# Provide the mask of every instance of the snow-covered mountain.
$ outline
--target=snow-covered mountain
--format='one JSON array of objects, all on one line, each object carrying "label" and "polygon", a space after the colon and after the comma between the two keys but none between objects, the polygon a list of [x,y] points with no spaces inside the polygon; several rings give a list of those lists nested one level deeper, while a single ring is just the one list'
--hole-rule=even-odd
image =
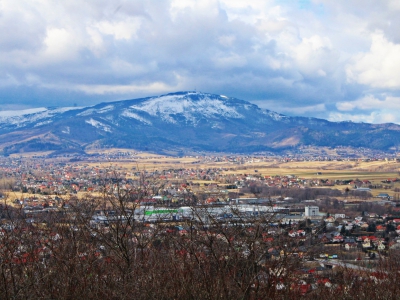
[{"label": "snow-covered mountain", "polygon": [[335,123],[313,118],[289,117],[264,109],[245,101],[221,95],[193,92],[179,92],[160,96],[104,103],[89,107],[40,108],[18,111],[0,111],[0,148],[5,154],[23,151],[52,150],[64,150],[68,149],[81,150],[92,147],[122,147],[157,151],[170,150],[196,150],[242,152],[248,152],[266,150],[278,150],[300,145],[331,146],[360,146],[385,150],[400,145],[400,126],[392,124],[373,125],[348,122]]}]

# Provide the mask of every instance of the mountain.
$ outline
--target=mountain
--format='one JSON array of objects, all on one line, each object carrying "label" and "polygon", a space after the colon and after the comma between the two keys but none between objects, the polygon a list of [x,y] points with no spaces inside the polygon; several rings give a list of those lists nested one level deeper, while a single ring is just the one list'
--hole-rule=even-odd
[{"label": "mountain", "polygon": [[304,145],[335,147],[339,146],[362,147],[385,151],[396,148],[400,145],[400,126],[393,124],[373,124],[346,122],[330,122],[323,119],[287,116],[261,108],[249,102],[221,95],[193,92],[178,92],[160,96],[104,103],[89,107],[49,108],[40,108],[18,111],[0,111],[0,148],[4,155],[21,152],[53,150],[58,152],[79,151],[83,152],[87,149],[113,147],[128,148],[158,152],[169,151],[184,151],[188,150],[201,151],[241,152],[270,151],[279,151]]}]

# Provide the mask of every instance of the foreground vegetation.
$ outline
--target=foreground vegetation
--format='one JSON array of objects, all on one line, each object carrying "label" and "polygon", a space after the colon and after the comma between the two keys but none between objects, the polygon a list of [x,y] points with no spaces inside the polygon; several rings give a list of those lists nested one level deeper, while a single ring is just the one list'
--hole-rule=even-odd
[{"label": "foreground vegetation", "polygon": [[357,268],[352,264],[339,265],[332,269],[319,268],[321,261],[316,260],[320,244],[313,239],[323,227],[314,228],[315,232],[305,238],[292,239],[285,234],[285,229],[277,223],[278,217],[276,212],[249,218],[236,212],[233,206],[230,221],[215,218],[202,207],[193,207],[193,217],[177,222],[144,222],[137,217],[138,206],[135,201],[146,197],[150,191],[143,186],[139,186],[131,191],[117,189],[114,194],[105,189],[102,197],[77,200],[62,210],[49,210],[33,223],[20,209],[4,206],[1,212],[3,223],[0,237],[1,241],[0,298],[5,299],[69,299],[84,298],[131,299],[309,299],[353,299],[357,297],[366,297],[370,299],[382,299],[395,298],[400,291],[398,285],[400,267],[397,252],[392,252],[375,263],[373,269]]}]

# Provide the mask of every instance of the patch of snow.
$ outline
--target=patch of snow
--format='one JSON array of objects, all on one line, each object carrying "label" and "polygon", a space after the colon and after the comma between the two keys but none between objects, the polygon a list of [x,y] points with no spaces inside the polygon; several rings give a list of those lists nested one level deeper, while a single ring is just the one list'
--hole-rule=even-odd
[{"label": "patch of snow", "polygon": [[110,126],[104,124],[98,121],[93,119],[94,118],[90,118],[90,119],[85,121],[86,123],[91,125],[96,128],[100,129],[107,132],[112,132]]},{"label": "patch of snow", "polygon": [[51,112],[56,113],[63,113],[68,111],[82,109],[86,107],[61,107],[59,108],[55,108],[50,110]]},{"label": "patch of snow", "polygon": [[47,108],[42,107],[40,108],[36,108],[20,110],[1,111],[0,112],[0,121],[2,118],[13,117],[28,115],[33,114],[40,112],[47,111]]},{"label": "patch of snow", "polygon": [[95,111],[95,109],[88,109],[82,112],[77,114],[77,116],[87,116],[93,114]]},{"label": "patch of snow", "polygon": [[99,118],[107,121],[112,124],[116,126],[120,126],[117,118],[116,118],[112,115],[107,115],[104,117]]},{"label": "patch of snow", "polygon": [[[58,114],[61,114],[71,110],[81,109],[78,107],[65,107],[63,108],[38,108],[22,110],[14,111],[0,111],[0,123],[6,123],[9,125],[16,125],[16,127],[22,127],[27,124],[37,122],[43,119],[48,119],[53,117]],[[44,124],[53,122],[49,120],[47,121],[43,121],[42,124],[36,124],[37,127]]]},{"label": "patch of snow", "polygon": [[115,123],[115,119],[114,116],[110,115],[108,115],[100,119],[103,119],[113,123]]},{"label": "patch of snow", "polygon": [[130,111],[127,109],[126,109],[121,113],[121,117],[122,116],[129,118],[135,119],[139,121],[148,125],[152,125],[152,123],[148,120],[142,117],[135,113]]},{"label": "patch of snow", "polygon": [[99,109],[91,108],[90,108],[76,115],[81,116],[87,116],[95,113],[100,114],[101,114],[114,110],[114,105],[108,105],[106,106]]},{"label": "patch of snow", "polygon": [[278,121],[283,120],[281,119],[286,119],[287,117],[288,116],[282,115],[281,114],[271,111],[267,110],[263,110],[263,114],[264,114],[272,118],[273,120]]},{"label": "patch of snow", "polygon": [[38,127],[44,125],[49,124],[53,122],[52,120],[47,120],[45,121],[36,123],[34,126],[34,127]]},{"label": "patch of snow", "polygon": [[70,127],[68,126],[66,126],[65,130],[62,130],[62,133],[69,134],[70,134]]},{"label": "patch of snow", "polygon": [[221,125],[217,123],[214,123],[211,128],[214,129],[222,129]]},{"label": "patch of snow", "polygon": [[98,110],[98,113],[104,113],[109,111],[114,110],[115,106],[114,108],[114,105],[108,105]]},{"label": "patch of snow", "polygon": [[196,124],[199,115],[202,117],[209,118],[215,116],[221,116],[227,118],[244,118],[233,106],[228,106],[226,101],[218,99],[211,99],[208,95],[204,95],[205,98],[193,100],[185,95],[168,95],[166,96],[152,98],[147,101],[130,107],[132,109],[146,112],[151,115],[160,117],[167,122],[176,123],[176,122],[172,115],[178,114],[183,115],[186,119],[188,121]]}]

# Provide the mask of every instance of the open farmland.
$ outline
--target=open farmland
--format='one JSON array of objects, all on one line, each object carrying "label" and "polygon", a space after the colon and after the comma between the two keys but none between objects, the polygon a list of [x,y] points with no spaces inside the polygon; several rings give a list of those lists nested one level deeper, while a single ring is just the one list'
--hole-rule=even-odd
[{"label": "open farmland", "polygon": [[[171,157],[142,153],[131,160],[122,161],[120,160],[110,160],[102,162],[93,162],[87,163],[91,166],[97,166],[103,168],[108,168],[112,167],[118,170],[123,171],[133,178],[134,171],[145,171],[150,172],[174,169],[191,169],[196,170],[201,169],[216,168],[221,170],[220,174],[225,176],[234,175],[282,176],[289,175],[293,175],[299,178],[310,179],[322,179],[331,181],[342,180],[367,180],[374,184],[382,184],[382,181],[395,179],[400,176],[400,163],[393,160],[389,161],[384,159],[373,161],[350,161],[346,160],[338,161],[288,161],[283,159],[273,158],[254,158],[240,159],[240,163],[227,161],[223,158],[189,157]],[[377,195],[382,192],[388,192],[392,197],[395,192],[389,191],[387,189],[377,189],[372,193]],[[209,182],[209,180],[194,180],[194,182],[202,184]],[[400,186],[400,182],[391,183],[393,189]],[[335,188],[344,189],[349,186],[337,184]]]}]

